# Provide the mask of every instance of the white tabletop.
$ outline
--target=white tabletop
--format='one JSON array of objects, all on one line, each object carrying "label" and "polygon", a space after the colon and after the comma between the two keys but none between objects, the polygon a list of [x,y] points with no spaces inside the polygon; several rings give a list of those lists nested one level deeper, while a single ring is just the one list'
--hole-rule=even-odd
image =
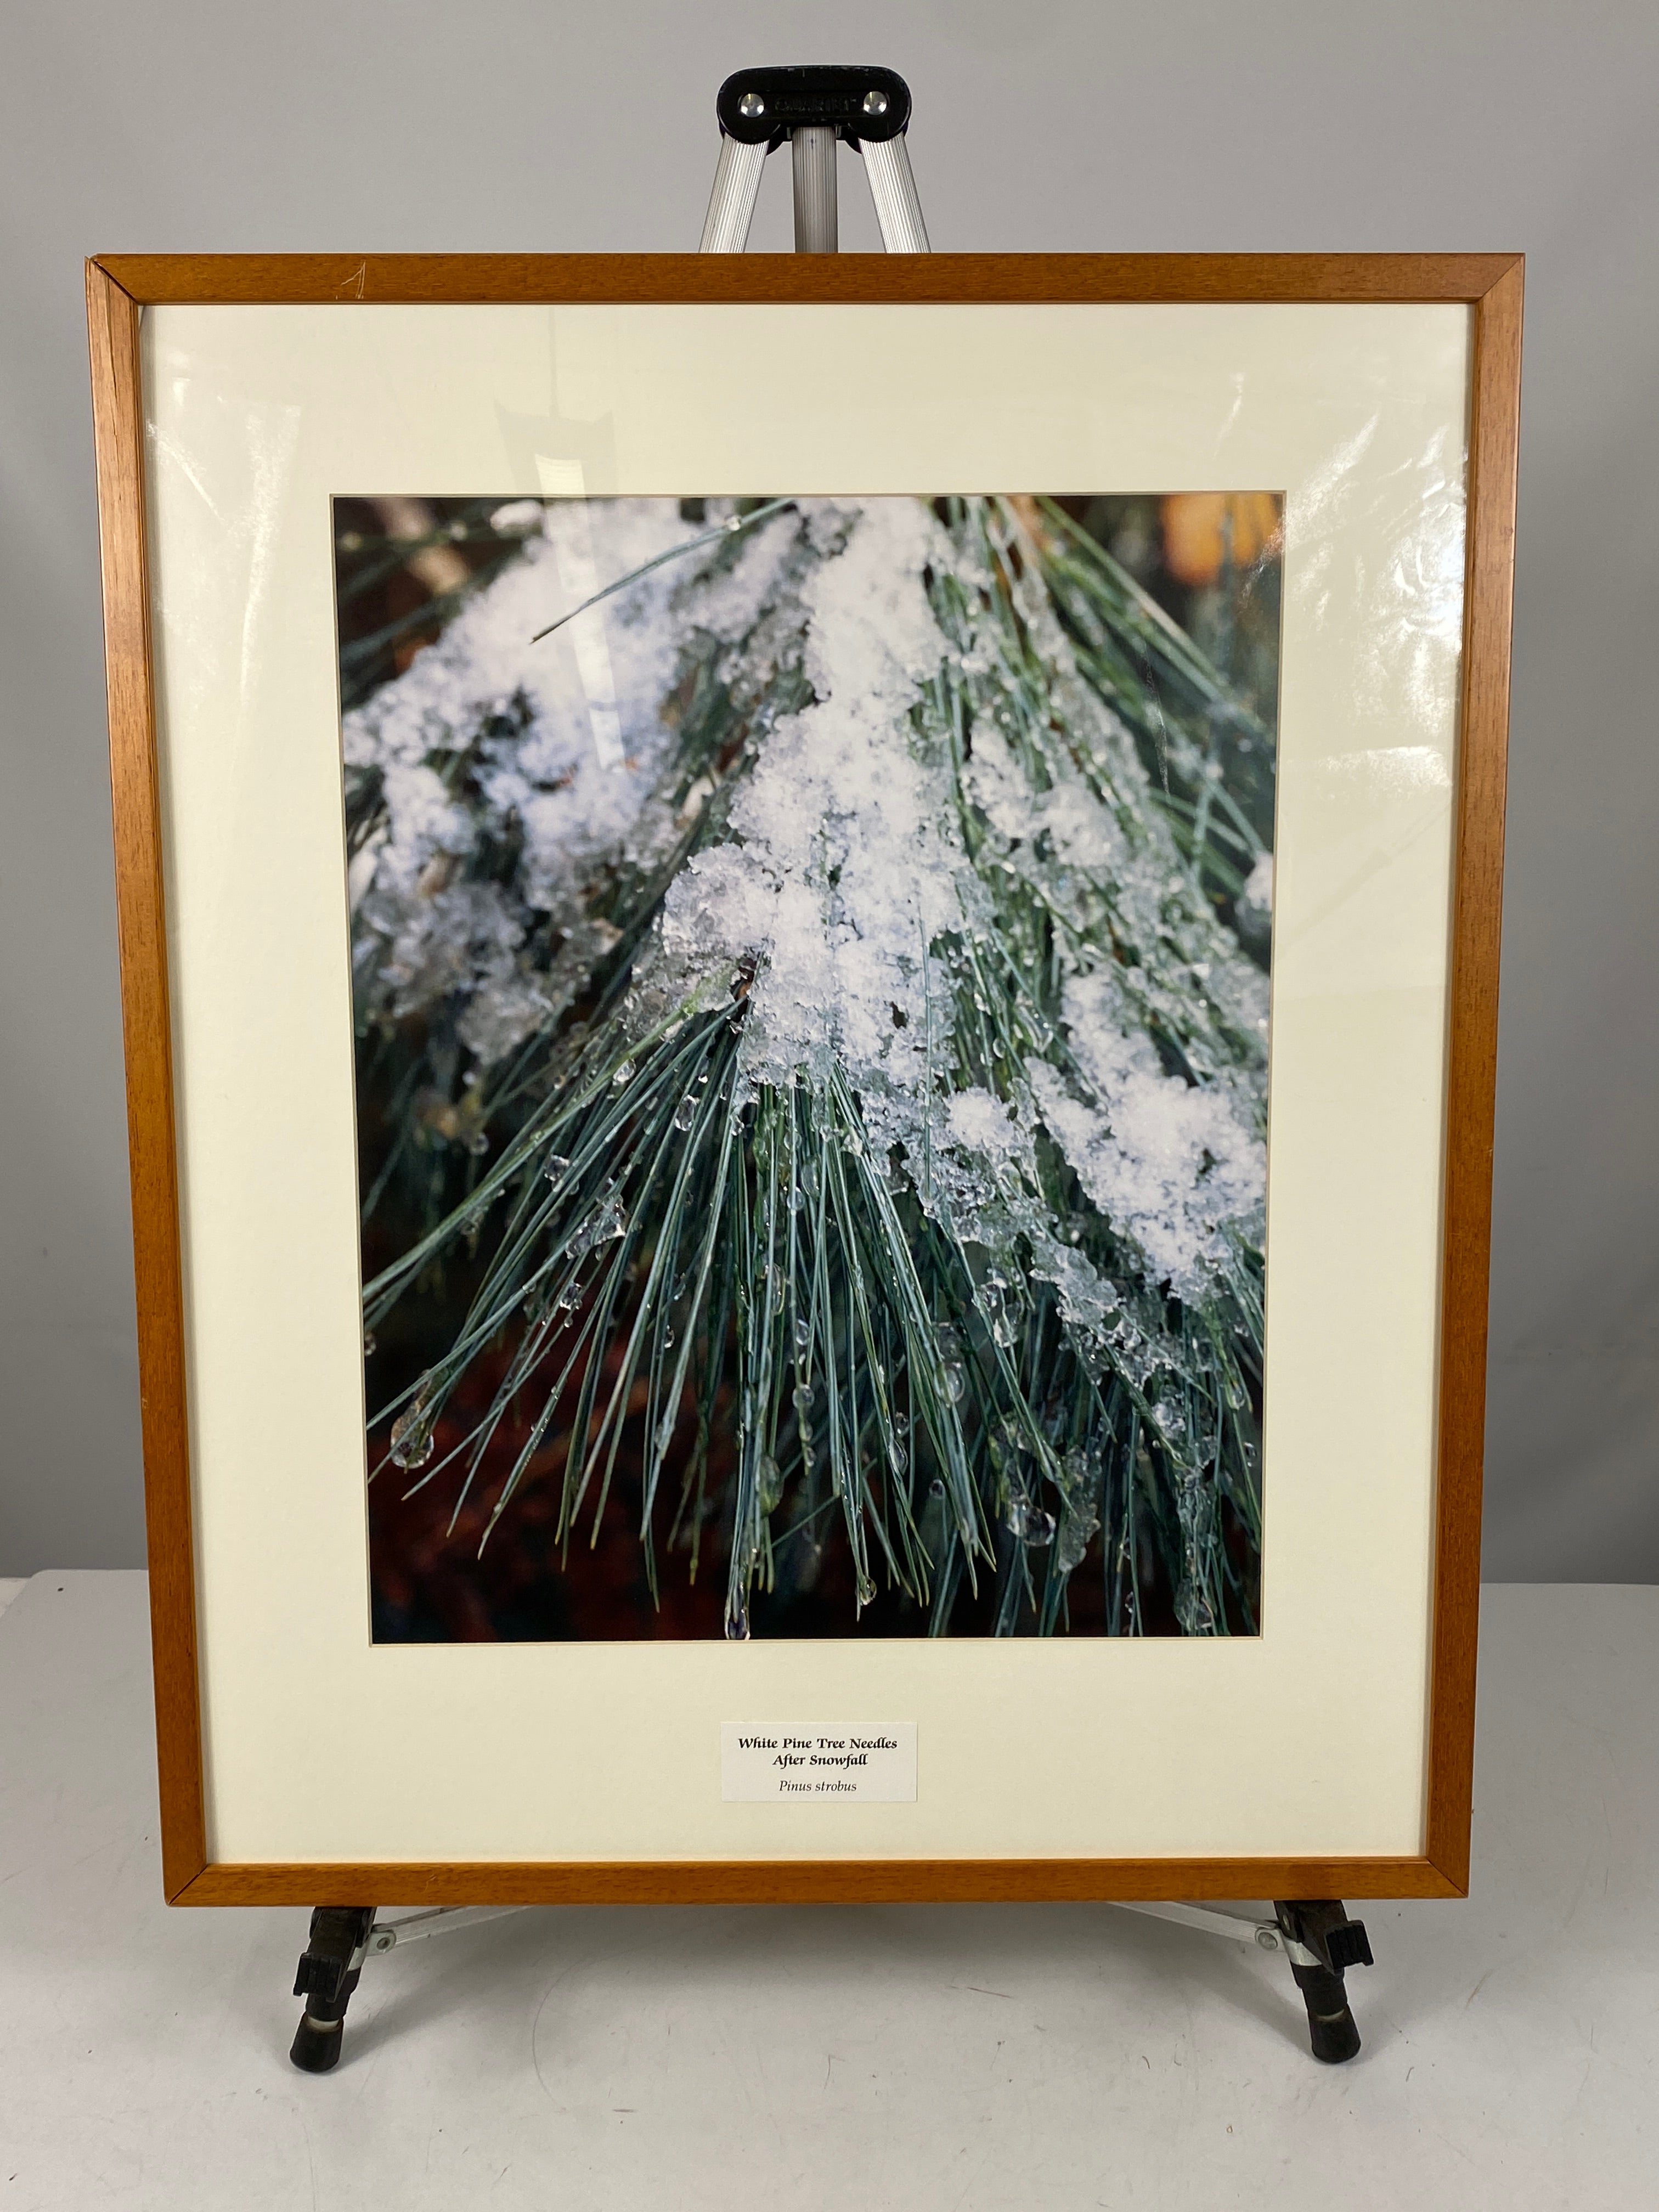
[{"label": "white tabletop", "polygon": [[1060,2212],[1060,2208],[1410,2207],[1413,2212],[1617,2212],[1659,2202],[1659,1589],[1493,1586],[1484,1594],[1474,1886],[1468,1902],[1361,1905],[1379,1963],[1347,1978],[1365,2049],[1350,2065],[1323,2069],[1308,2055],[1304,2014],[1284,1960],[1105,1906],[544,1910],[520,1913],[368,1961],[335,2075],[301,2076],[287,2063],[303,1911],[167,1910],[160,1895],[143,1577],[67,1571],[34,1577],[0,1620],[0,2212],[100,2206],[249,2212],[647,2207],[650,2212]]}]

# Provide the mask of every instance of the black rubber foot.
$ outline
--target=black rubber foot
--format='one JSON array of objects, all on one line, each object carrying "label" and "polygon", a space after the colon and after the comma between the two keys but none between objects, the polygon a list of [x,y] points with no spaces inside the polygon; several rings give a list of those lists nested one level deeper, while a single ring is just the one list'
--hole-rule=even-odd
[{"label": "black rubber foot", "polygon": [[1340,1991],[1344,1986],[1332,1975],[1338,1994],[1334,2011],[1316,2011],[1312,1990],[1302,1990],[1307,2000],[1307,2040],[1314,2049],[1314,2056],[1327,2066],[1337,2066],[1360,2055],[1360,2033]]},{"label": "black rubber foot", "polygon": [[310,2074],[322,2074],[332,2069],[338,2063],[343,2042],[343,2021],[320,2024],[304,2014],[297,2028],[289,2055],[294,2066]]}]

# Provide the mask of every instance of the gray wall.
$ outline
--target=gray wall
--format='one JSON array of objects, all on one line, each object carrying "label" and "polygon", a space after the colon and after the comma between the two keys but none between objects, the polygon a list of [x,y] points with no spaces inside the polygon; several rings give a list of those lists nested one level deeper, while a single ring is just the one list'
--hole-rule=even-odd
[{"label": "gray wall", "polygon": [[[1486,1563],[1497,1578],[1659,1579],[1659,1125],[1652,959],[1658,769],[1652,672],[1659,647],[1659,12],[1650,0],[1395,0],[1389,8],[1168,0],[1134,9],[1083,0],[839,0],[834,7],[715,0],[62,0],[9,18],[0,109],[3,513],[0,513],[0,1573],[140,1561],[143,1521],[81,258],[108,250],[645,249],[695,246],[716,149],[712,94],[725,73],[751,60],[881,59],[907,74],[918,100],[911,151],[939,248],[1523,248],[1530,257],[1497,1198]],[[772,163],[755,244],[787,243],[787,167]],[[843,244],[875,243],[859,179],[847,177]]]}]

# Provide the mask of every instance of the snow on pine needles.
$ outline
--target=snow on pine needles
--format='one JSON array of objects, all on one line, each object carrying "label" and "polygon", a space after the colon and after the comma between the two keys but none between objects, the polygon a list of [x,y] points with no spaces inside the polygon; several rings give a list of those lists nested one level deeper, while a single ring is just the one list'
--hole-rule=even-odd
[{"label": "snow on pine needles", "polygon": [[[1064,1629],[1069,1582],[1092,1554],[1112,1632],[1139,1632],[1155,1581],[1184,1633],[1252,1630],[1256,1613],[1267,988],[1218,881],[1269,899],[1270,865],[1237,810],[1192,806],[1112,702],[1095,649],[1129,604],[1142,662],[1149,624],[1122,573],[1039,502],[887,499],[790,501],[753,522],[732,501],[687,520],[675,501],[549,501],[542,534],[409,667],[344,722],[359,1048],[414,1051],[401,1145],[466,1155],[417,1239],[367,1286],[366,1321],[381,1322],[462,1237],[489,1255],[465,1320],[398,1401],[392,1458],[417,1480],[493,1485],[492,1528],[559,1425],[563,1535],[593,1523],[628,1468],[653,1583],[673,1553],[724,1545],[727,1633],[748,1634],[758,1600],[811,1587],[830,1541],[851,1549],[859,1607],[896,1590],[945,1633],[963,1589],[988,1589],[1000,1632]],[[1156,703],[1183,764],[1201,763],[1226,693],[1182,638]],[[506,1343],[504,1373],[483,1417],[443,1420],[484,1346]],[[533,645],[532,635],[575,605],[568,579],[636,580]]]}]

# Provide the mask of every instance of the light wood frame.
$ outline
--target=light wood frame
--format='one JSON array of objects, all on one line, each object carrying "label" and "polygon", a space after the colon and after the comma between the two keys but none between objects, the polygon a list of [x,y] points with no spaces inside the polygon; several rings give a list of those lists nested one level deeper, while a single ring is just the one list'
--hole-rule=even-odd
[{"label": "light wood frame", "polygon": [[[87,264],[127,1088],[164,1887],[169,1902],[328,1905],[1450,1896],[1467,1893],[1473,1759],[1504,811],[1523,262],[1516,255],[969,256],[103,256]],[[1473,313],[1465,618],[1454,857],[1425,1850],[1419,1856],[239,1865],[209,1863],[197,1658],[185,1323],[152,641],[149,598],[139,323],[143,307],[161,303],[1464,302]]]}]

